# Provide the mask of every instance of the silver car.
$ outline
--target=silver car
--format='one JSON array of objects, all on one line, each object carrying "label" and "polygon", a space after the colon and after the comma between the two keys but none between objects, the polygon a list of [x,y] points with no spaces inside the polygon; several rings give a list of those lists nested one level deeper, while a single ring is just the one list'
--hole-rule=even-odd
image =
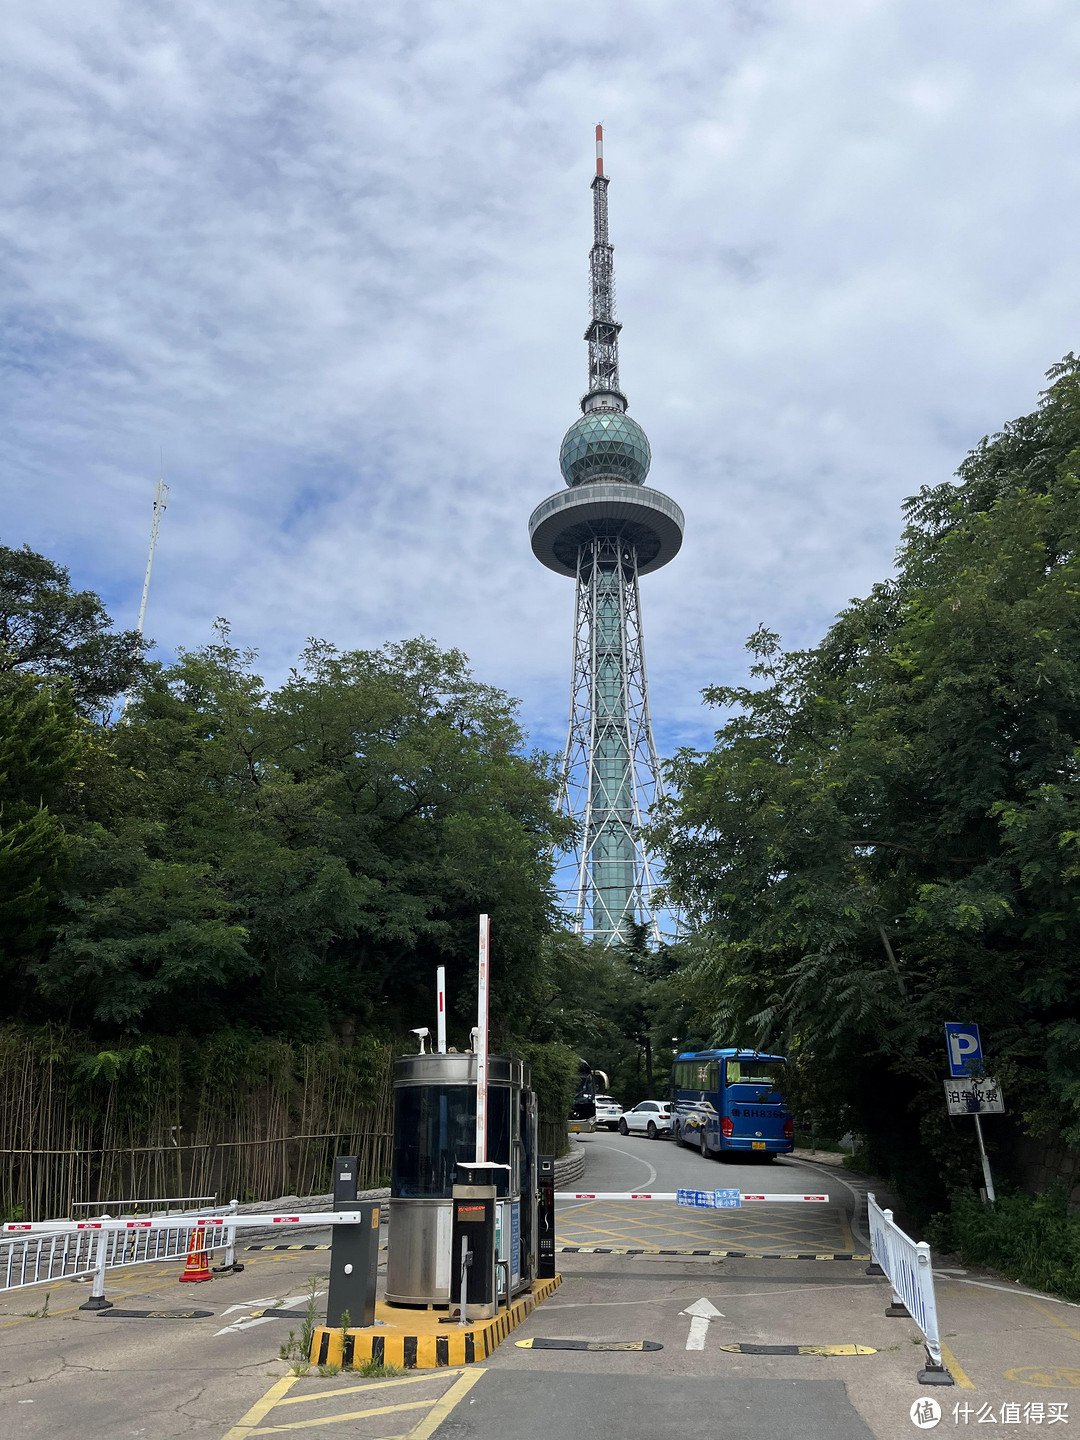
[{"label": "silver car", "polygon": [[629,1111],[625,1111],[619,1121],[618,1127],[621,1134],[626,1135],[630,1133],[645,1134],[651,1139],[656,1139],[662,1134],[670,1134],[672,1127],[672,1107],[669,1102],[663,1101],[645,1100]]}]

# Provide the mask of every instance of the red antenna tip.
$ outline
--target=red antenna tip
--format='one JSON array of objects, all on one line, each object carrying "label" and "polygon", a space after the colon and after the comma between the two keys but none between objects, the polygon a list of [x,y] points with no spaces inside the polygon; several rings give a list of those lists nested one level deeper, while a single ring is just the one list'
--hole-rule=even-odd
[{"label": "red antenna tip", "polygon": [[603,167],[603,128],[601,124],[597,124],[595,133],[596,137],[596,172],[598,176],[603,176],[604,172]]}]

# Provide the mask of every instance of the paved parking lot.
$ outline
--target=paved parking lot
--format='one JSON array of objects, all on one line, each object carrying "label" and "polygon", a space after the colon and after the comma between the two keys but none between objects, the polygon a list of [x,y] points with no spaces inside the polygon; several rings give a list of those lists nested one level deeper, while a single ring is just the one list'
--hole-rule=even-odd
[{"label": "paved parking lot", "polygon": [[[849,1227],[843,1182],[797,1166],[721,1167],[665,1143],[589,1136],[589,1183],[598,1189],[659,1188],[825,1189],[832,1199],[824,1210],[699,1212],[601,1202],[564,1203],[559,1224],[563,1284],[481,1365],[379,1379],[352,1374],[291,1376],[278,1348],[299,1322],[264,1313],[278,1305],[300,1309],[309,1277],[325,1291],[326,1251],[244,1249],[245,1270],[201,1285],[178,1285],[179,1264],[148,1266],[109,1276],[109,1296],[119,1308],[161,1314],[209,1311],[203,1318],[123,1318],[78,1310],[88,1288],[67,1281],[9,1294],[0,1305],[0,1435],[6,1440],[117,1440],[233,1440],[310,1430],[330,1440],[570,1440],[760,1440],[804,1436],[811,1440],[893,1440],[918,1434],[909,1417],[912,1404],[931,1398],[943,1408],[938,1434],[957,1434],[968,1425],[993,1424],[998,1438],[1031,1436],[1037,1426],[1080,1424],[1080,1310],[984,1277],[954,1273],[938,1276],[938,1302],[954,1387],[930,1392],[915,1382],[923,1351],[912,1320],[887,1318],[888,1284],[865,1275],[865,1264],[777,1258],[786,1244],[861,1242]],[[584,1239],[679,1241],[675,1246],[566,1245]],[[707,1249],[706,1255],[619,1254],[631,1248]],[[757,1261],[713,1254],[754,1246],[774,1258]],[[573,1345],[568,1349],[524,1346],[526,1340]]]}]

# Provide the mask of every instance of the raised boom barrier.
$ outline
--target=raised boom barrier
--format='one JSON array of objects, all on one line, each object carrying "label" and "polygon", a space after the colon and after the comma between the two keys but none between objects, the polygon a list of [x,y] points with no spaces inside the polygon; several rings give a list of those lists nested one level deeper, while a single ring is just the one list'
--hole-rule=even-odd
[{"label": "raised boom barrier", "polygon": [[179,1216],[113,1219],[108,1217],[85,1221],[10,1222],[0,1226],[0,1292],[55,1280],[93,1277],[92,1291],[82,1309],[109,1309],[105,1294],[105,1275],[109,1269],[187,1258],[194,1236],[200,1240],[197,1249],[226,1252],[222,1269],[233,1269],[236,1231],[282,1227],[321,1227],[362,1223],[367,1218],[360,1212],[331,1212],[310,1214],[236,1215],[234,1202],[228,1214],[219,1216]]},{"label": "raised boom barrier", "polygon": [[893,1290],[892,1313],[901,1313],[904,1306],[923,1334],[928,1363],[917,1375],[920,1384],[951,1385],[955,1382],[943,1363],[938,1323],[930,1247],[926,1242],[914,1242],[895,1222],[892,1211],[879,1207],[873,1194],[867,1195],[872,1258],[889,1279]]}]

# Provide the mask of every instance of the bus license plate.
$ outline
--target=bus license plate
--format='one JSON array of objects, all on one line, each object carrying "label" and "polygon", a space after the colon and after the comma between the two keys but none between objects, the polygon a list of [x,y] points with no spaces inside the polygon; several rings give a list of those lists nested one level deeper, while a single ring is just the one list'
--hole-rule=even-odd
[{"label": "bus license plate", "polygon": [[752,1141],[752,1149],[757,1150],[766,1150],[766,1142],[762,1141],[756,1141]]}]

